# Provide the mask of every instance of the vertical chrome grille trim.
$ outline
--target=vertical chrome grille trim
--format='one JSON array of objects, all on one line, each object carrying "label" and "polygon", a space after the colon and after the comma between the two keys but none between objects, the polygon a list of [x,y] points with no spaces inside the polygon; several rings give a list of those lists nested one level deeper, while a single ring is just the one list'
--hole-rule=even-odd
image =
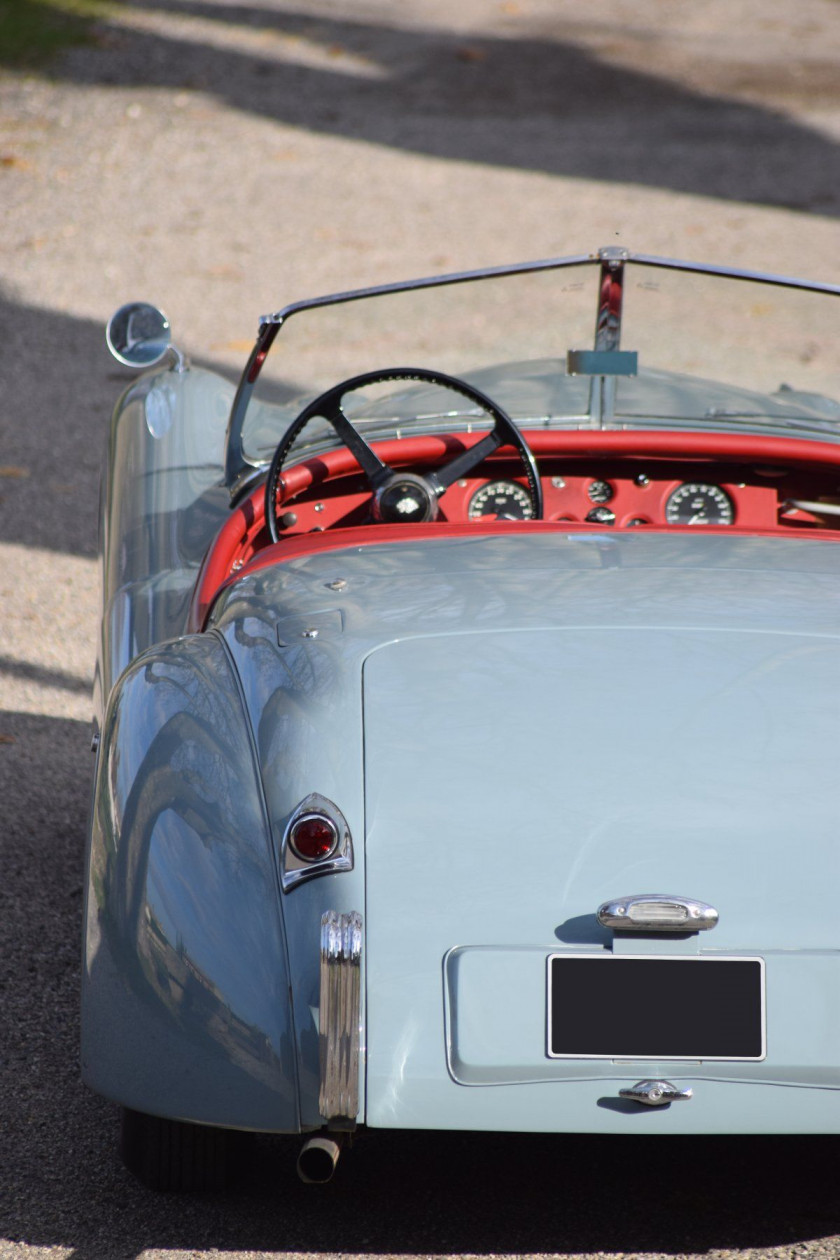
[{"label": "vertical chrome grille trim", "polygon": [[362,916],[356,912],[327,911],[321,918],[321,931],[319,1030],[320,1074],[319,1110],[329,1126],[336,1129],[351,1129],[355,1127],[359,1106],[359,1077],[362,927]]}]

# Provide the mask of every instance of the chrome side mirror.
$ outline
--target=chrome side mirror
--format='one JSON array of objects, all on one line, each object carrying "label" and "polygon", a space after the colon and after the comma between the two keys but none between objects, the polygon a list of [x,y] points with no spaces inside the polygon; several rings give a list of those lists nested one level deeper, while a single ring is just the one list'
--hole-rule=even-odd
[{"label": "chrome side mirror", "polygon": [[152,304],[141,302],[132,302],[122,306],[111,316],[106,329],[106,339],[109,350],[120,364],[135,368],[146,368],[158,363],[165,357],[171,345],[171,332],[169,322],[164,314]]}]

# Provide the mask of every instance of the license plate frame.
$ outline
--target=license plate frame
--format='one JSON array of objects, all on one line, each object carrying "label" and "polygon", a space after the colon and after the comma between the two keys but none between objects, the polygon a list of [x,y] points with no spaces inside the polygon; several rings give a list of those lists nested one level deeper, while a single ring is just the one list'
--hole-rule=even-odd
[{"label": "license plate frame", "polygon": [[686,955],[555,952],[547,957],[546,1046],[549,1059],[758,1062],[766,1058],[766,992],[764,958],[752,955]]}]

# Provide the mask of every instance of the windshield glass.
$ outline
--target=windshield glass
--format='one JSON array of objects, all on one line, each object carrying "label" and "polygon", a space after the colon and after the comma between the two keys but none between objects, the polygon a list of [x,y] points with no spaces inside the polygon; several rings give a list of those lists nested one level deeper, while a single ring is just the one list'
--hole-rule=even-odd
[{"label": "windshield glass", "polygon": [[[567,352],[595,348],[601,268],[595,259],[522,274],[482,277],[434,287],[382,293],[328,305],[294,308],[285,317],[261,373],[244,421],[244,449],[252,459],[265,460],[306,402],[346,378],[380,368],[425,367],[460,376],[492,397],[523,427],[689,427],[797,434],[806,431],[829,440],[840,440],[840,375],[837,352],[840,310],[837,296],[629,261],[624,269],[619,349],[638,354],[632,375],[625,360],[619,375],[591,376],[594,361],[571,363],[581,374],[568,373]],[[391,384],[347,397],[346,412],[369,437],[482,426],[483,419],[467,401],[427,385]],[[315,420],[302,433],[291,454],[319,449],[338,441],[328,424]]]}]

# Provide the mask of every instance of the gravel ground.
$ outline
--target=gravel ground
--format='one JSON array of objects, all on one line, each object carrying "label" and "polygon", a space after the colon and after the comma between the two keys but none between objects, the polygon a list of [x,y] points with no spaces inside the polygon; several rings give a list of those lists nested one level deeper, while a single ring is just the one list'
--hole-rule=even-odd
[{"label": "gravel ground", "polygon": [[1,970],[0,1258],[259,1255],[840,1256],[837,1145],[832,1139],[639,1141],[371,1134],[345,1159],[336,1182],[318,1191],[295,1183],[295,1143],[263,1140],[243,1188],[231,1195],[181,1200],[153,1196],[136,1186],[115,1161],[115,1111],[78,1084],[77,1035],[82,844],[89,787],[89,697],[96,615],[96,512],[99,463],[109,410],[128,377],[107,357],[101,329],[111,310],[129,297],[148,297],[167,309],[179,344],[196,359],[232,374],[241,366],[260,312],[316,292],[436,271],[578,252],[616,241],[641,250],[834,279],[840,250],[840,6],[832,0],[606,0],[586,8],[570,0],[256,1],[171,0],[159,5],[128,1],[98,27],[93,45],[73,49],[43,75],[23,76],[0,55],[0,595]]}]

